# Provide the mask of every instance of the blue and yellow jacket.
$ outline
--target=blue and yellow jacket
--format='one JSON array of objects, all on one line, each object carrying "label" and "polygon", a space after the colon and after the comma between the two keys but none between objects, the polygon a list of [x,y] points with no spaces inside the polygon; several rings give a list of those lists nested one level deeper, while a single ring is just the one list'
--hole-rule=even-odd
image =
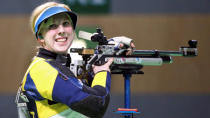
[{"label": "blue and yellow jacket", "polygon": [[23,92],[25,93],[29,100],[28,106],[31,116],[37,118],[85,118],[89,117],[94,118],[98,118],[103,117],[108,105],[109,101],[109,96],[111,80],[110,73],[105,71],[97,73],[94,77],[91,86],[84,85],[79,79],[78,80],[65,64],[66,62],[62,55],[58,55],[54,53],[48,51],[42,48],[40,48],[38,55],[34,58],[26,73],[24,77],[23,82],[21,87]]}]

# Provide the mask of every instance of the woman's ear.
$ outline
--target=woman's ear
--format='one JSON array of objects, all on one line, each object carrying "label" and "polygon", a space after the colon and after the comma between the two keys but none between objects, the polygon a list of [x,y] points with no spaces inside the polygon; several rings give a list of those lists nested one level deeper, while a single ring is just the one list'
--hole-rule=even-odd
[{"label": "woman's ear", "polygon": [[41,33],[39,33],[38,38],[37,40],[39,44],[43,47],[44,47],[45,43],[44,39]]},{"label": "woman's ear", "polygon": [[37,40],[39,44],[43,47],[44,47],[45,43],[44,39],[42,39],[38,38]]}]

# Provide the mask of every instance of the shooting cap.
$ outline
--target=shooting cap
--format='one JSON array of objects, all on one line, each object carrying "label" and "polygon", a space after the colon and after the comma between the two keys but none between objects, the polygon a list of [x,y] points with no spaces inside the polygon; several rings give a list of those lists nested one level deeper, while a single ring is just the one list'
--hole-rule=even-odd
[{"label": "shooting cap", "polygon": [[38,34],[39,28],[42,22],[54,15],[61,13],[67,13],[70,17],[72,22],[73,28],[74,30],[76,27],[77,19],[77,15],[73,12],[72,12],[70,8],[67,7],[67,8],[58,4],[59,5],[54,5],[46,8],[41,12],[40,13],[36,18],[32,17],[35,18],[31,20],[33,20],[32,23],[33,32],[34,32],[37,38],[38,38]]}]

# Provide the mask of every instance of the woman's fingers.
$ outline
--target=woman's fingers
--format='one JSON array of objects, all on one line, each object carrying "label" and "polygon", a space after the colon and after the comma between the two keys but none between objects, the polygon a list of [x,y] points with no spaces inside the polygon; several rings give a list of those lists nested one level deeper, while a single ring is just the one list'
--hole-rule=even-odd
[{"label": "woman's fingers", "polygon": [[135,48],[135,46],[133,42],[131,42],[130,46],[131,48]]},{"label": "woman's fingers", "polygon": [[106,64],[104,65],[108,67],[113,63],[114,59],[115,58],[110,58]]}]

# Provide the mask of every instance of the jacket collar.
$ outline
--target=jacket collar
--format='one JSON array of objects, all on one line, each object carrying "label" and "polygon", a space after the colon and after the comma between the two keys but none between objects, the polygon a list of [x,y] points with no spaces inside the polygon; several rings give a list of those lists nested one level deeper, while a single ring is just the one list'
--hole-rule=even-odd
[{"label": "jacket collar", "polygon": [[57,62],[61,63],[62,65],[66,65],[68,68],[70,66],[71,60],[70,56],[68,53],[67,55],[61,54],[57,54],[48,50],[47,50],[43,48],[39,48],[39,51],[37,57],[41,57],[42,58],[55,60]]}]

